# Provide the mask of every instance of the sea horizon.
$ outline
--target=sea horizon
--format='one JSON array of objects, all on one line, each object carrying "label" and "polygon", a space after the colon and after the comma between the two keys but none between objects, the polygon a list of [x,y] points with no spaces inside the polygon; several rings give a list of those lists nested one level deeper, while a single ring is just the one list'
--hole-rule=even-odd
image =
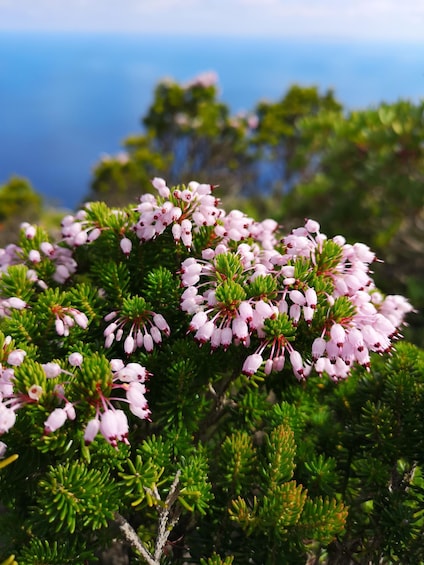
[{"label": "sea horizon", "polygon": [[406,99],[417,102],[422,98],[424,82],[424,45],[411,43],[357,42],[232,37],[142,36],[137,34],[0,32],[0,183],[4,184],[12,174],[27,177],[37,191],[53,204],[75,209],[88,192],[91,170],[102,154],[113,154],[121,149],[123,140],[131,134],[142,133],[141,119],[153,98],[153,91],[157,83],[167,77],[184,83],[204,71],[215,71],[219,76],[220,99],[230,106],[232,112],[249,111],[262,99],[273,101],[280,99],[291,85],[316,86],[323,92],[330,88],[348,111]]}]

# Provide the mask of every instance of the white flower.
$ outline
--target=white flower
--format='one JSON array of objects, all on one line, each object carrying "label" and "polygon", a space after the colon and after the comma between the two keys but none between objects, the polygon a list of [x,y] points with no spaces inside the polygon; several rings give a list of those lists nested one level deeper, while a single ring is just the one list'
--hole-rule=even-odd
[{"label": "white flower", "polygon": [[70,365],[75,367],[79,367],[82,365],[83,361],[83,355],[78,352],[73,352],[75,353],[70,354],[68,358],[68,360]]},{"label": "white flower", "polygon": [[64,424],[68,417],[67,412],[62,408],[55,408],[44,423],[44,431],[46,435],[53,432],[60,428]]},{"label": "white flower", "polygon": [[248,356],[245,360],[242,369],[242,373],[249,377],[253,375],[259,368],[263,364],[263,359],[261,355],[257,353]]},{"label": "white flower", "polygon": [[28,390],[28,395],[30,399],[38,401],[42,395],[43,394],[43,390],[41,386],[34,384]]},{"label": "white flower", "polygon": [[15,423],[16,419],[16,415],[14,410],[8,407],[1,403],[0,404],[0,434],[6,433],[11,428],[12,428]]},{"label": "white flower", "polygon": [[17,349],[10,352],[7,359],[8,364],[15,366],[17,366],[21,365],[24,360],[26,353],[23,349]]}]

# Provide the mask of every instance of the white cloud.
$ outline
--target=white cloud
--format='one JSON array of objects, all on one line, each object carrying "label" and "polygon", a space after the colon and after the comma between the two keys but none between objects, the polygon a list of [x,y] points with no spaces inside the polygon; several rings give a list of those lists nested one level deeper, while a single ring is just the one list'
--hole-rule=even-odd
[{"label": "white cloud", "polygon": [[326,38],[406,40],[424,41],[424,2],[419,0],[358,0],[350,2],[339,0],[93,0],[5,0],[0,0],[0,29],[68,30],[73,31],[135,31],[157,33],[193,33],[213,35],[233,35]]}]

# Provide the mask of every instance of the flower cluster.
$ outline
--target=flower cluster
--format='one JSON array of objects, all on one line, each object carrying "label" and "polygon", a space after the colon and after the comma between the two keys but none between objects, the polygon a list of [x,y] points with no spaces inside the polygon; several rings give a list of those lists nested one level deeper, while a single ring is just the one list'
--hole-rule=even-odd
[{"label": "flower cluster", "polygon": [[24,264],[28,265],[27,276],[29,280],[36,283],[42,289],[48,288],[48,282],[39,278],[37,266],[44,261],[49,261],[55,266],[52,276],[52,280],[60,285],[64,283],[76,272],[77,264],[73,256],[72,249],[60,244],[53,244],[46,240],[36,241],[37,228],[33,225],[26,223],[22,223],[21,228],[28,243],[32,243],[27,251],[15,244],[10,244],[3,249],[0,249],[0,272],[6,272],[9,266],[14,265]]},{"label": "flower cluster", "polygon": [[[146,396],[146,381],[150,375],[144,367],[137,363],[125,363],[119,359],[112,359],[105,377],[106,386],[97,386],[95,395],[90,396],[88,406],[86,400],[76,396],[80,374],[84,369],[84,356],[78,352],[71,353],[67,359],[69,370],[63,368],[59,363],[52,361],[41,365],[46,379],[42,384],[32,383],[23,391],[22,384],[16,377],[14,370],[25,362],[26,352],[19,349],[12,349],[8,352],[6,366],[2,367],[0,377],[0,435],[8,431],[15,425],[17,410],[28,404],[37,404],[43,400],[43,396],[47,396],[49,404],[55,404],[44,422],[44,434],[49,435],[60,429],[68,421],[76,420],[78,411],[85,414],[94,410],[95,414],[85,424],[84,438],[87,443],[91,443],[99,431],[112,446],[116,447],[118,440],[128,444],[128,421],[125,412],[117,406],[123,403],[127,404],[131,412],[140,419],[149,419],[150,413]],[[4,348],[10,348],[11,342],[10,337],[4,340]]]},{"label": "flower cluster", "polygon": [[[134,297],[133,299],[125,302],[123,311],[119,312],[113,311],[105,316],[105,321],[109,323],[103,332],[105,339],[105,349],[110,348],[113,343],[123,341],[124,345],[124,350],[127,355],[131,354],[138,348],[144,347],[146,352],[151,352],[156,344],[162,343],[162,333],[169,337],[170,333],[170,328],[164,317],[160,314],[151,311],[147,309],[144,300],[139,297]],[[128,332],[125,336],[126,326],[130,326]]]},{"label": "flower cluster", "polygon": [[[209,342],[213,350],[219,347],[227,348],[232,344],[255,349],[246,358],[242,371],[251,377],[262,365],[266,374],[282,370],[287,356],[297,378],[305,378],[313,368],[320,374],[327,373],[332,379],[346,378],[355,362],[368,368],[370,361],[369,352],[388,352],[406,313],[413,309],[403,297],[390,296],[385,298],[376,290],[369,269],[376,257],[365,244],[348,245],[341,236],[328,240],[315,220],[307,220],[304,227],[296,229],[274,246],[271,238],[275,228],[266,232],[265,244],[258,253],[258,242],[239,244],[235,252],[231,252],[224,239],[213,249],[205,250],[202,260],[191,257],[182,262],[181,278],[184,289],[180,307],[191,316],[190,329],[201,344]],[[296,351],[296,333],[300,325],[303,332],[307,327],[311,338],[311,350]],[[244,239],[249,220],[234,227],[233,240]]]},{"label": "flower cluster", "polygon": [[22,404],[22,400],[14,396],[14,368],[20,366],[26,357],[26,352],[21,349],[14,349],[12,341],[10,337],[6,337],[2,343],[1,353],[6,362],[0,365],[0,435],[8,431],[14,426],[16,419],[16,411]]},{"label": "flower cluster", "polygon": [[171,226],[172,234],[176,242],[181,241],[188,249],[192,244],[193,230],[197,231],[203,226],[215,226],[219,218],[224,215],[224,211],[217,206],[219,201],[212,194],[213,185],[201,184],[193,181],[189,183],[187,187],[169,189],[163,179],[156,178],[151,182],[158,193],[157,197],[151,194],[142,195],[138,208],[139,218],[134,230],[142,243],[148,241],[163,233],[167,227]]},{"label": "flower cluster", "polygon": [[113,359],[110,364],[113,376],[111,389],[117,391],[121,390],[125,392],[125,399],[119,396],[107,398],[100,393],[96,407],[96,415],[86,425],[84,437],[86,443],[91,443],[99,432],[112,446],[117,447],[118,440],[128,444],[128,420],[125,412],[113,405],[112,400],[128,403],[130,411],[140,419],[149,419],[150,413],[145,395],[146,391],[145,383],[149,375],[146,368],[137,363],[130,363],[126,365],[119,359]]},{"label": "flower cluster", "polygon": [[[99,432],[112,446],[128,441],[128,411],[140,419],[149,419],[150,413],[146,398],[147,369],[138,362],[160,349],[164,336],[171,341],[192,332],[197,343],[212,351],[237,347],[245,352],[238,370],[248,376],[282,371],[287,362],[297,379],[304,379],[313,371],[336,380],[347,378],[355,363],[369,368],[371,352],[389,352],[411,306],[403,297],[382,295],[375,287],[369,268],[377,258],[365,244],[348,244],[342,236],[327,238],[316,221],[308,219],[303,226],[282,237],[274,220],[257,222],[238,210],[225,211],[213,194],[214,186],[195,182],[170,189],[162,178],[154,178],[152,183],[158,194],[143,194],[137,207],[118,211],[100,203],[91,203],[74,215],[66,215],[62,222],[62,239],[58,245],[46,241],[33,225],[24,224],[22,246],[9,246],[0,252],[0,270],[5,273],[11,265],[25,264],[28,284],[20,294],[4,284],[0,305],[3,320],[22,317],[18,330],[19,347],[14,348],[11,337],[5,338],[0,377],[0,434],[9,430],[15,423],[17,410],[26,405],[39,405],[48,415],[44,422],[44,434],[53,434],[68,421],[77,420],[84,428],[84,439],[89,444]],[[179,266],[169,276],[180,285],[180,309],[186,316],[177,316],[187,324],[173,329],[160,310],[167,296],[156,302],[153,289],[150,304],[142,294],[140,281],[153,266],[145,259],[165,232],[166,253],[177,253],[171,264]],[[99,286],[96,291],[96,305],[90,305],[91,289],[79,299],[96,322],[91,329],[86,313],[71,303],[76,294],[69,293],[64,302],[55,298],[58,287],[73,281],[81,256],[85,267],[95,254],[88,253],[94,244],[103,251],[115,245],[113,257],[120,267],[105,274],[105,288]],[[19,328],[34,322],[35,312],[46,312],[46,329],[55,324],[49,339],[58,346],[57,354],[68,347],[67,360],[42,362],[42,374],[29,379],[32,369],[20,370],[27,363],[38,363],[38,351],[29,347],[27,359]],[[87,351],[97,351],[99,341],[104,340],[101,362],[78,350],[70,329],[76,325],[87,333]],[[119,286],[121,272],[126,274],[128,283],[123,291]],[[94,311],[101,302],[102,315]],[[107,295],[112,285],[116,294]],[[125,362],[116,356],[125,353]]]}]

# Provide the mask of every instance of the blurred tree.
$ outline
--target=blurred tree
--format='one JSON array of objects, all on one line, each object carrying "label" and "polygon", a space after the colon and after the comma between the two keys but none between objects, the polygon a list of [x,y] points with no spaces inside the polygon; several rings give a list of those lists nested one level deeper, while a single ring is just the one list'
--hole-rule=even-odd
[{"label": "blurred tree", "polygon": [[320,94],[316,86],[302,87],[294,84],[277,103],[261,102],[256,106],[255,113],[258,118],[258,123],[253,140],[254,144],[260,151],[262,166],[259,172],[261,192],[268,194],[272,192],[279,195],[288,191],[308,177],[315,164],[315,159],[305,159],[301,150],[304,144],[304,135],[299,123],[302,118],[319,115],[323,112],[329,112],[342,116],[342,106],[335,98],[332,90],[327,90],[324,94]]},{"label": "blurred tree", "polygon": [[[306,175],[295,188],[284,196],[280,217],[288,226],[297,224],[301,217],[318,217],[325,232],[331,235],[342,233],[350,240],[367,242],[385,262],[376,269],[376,280],[382,289],[406,294],[418,308],[424,307],[424,257],[423,253],[424,219],[424,102],[417,105],[407,101],[400,101],[394,104],[381,104],[378,108],[352,112],[345,117],[339,112],[322,111],[315,116],[307,116],[299,124],[302,143],[298,144],[296,159],[310,165],[310,179]],[[414,323],[423,323],[417,318]]]},{"label": "blurred tree", "polygon": [[255,159],[249,142],[252,129],[256,124],[256,117],[248,115],[231,116],[228,106],[217,100],[218,90],[215,73],[204,73],[185,85],[170,81],[160,82],[155,90],[153,101],[143,120],[144,134],[129,137],[124,143],[126,152],[114,157],[103,158],[95,170],[90,199],[99,198],[118,204],[135,199],[153,176],[162,176],[171,184],[175,182],[188,182],[193,179],[222,185],[233,195],[242,193],[253,181],[251,168]]},{"label": "blurred tree", "polygon": [[23,221],[33,222],[38,220],[42,211],[43,201],[42,197],[33,189],[30,183],[27,179],[13,175],[4,185],[0,186],[0,247],[15,241],[18,237],[20,225]]}]

